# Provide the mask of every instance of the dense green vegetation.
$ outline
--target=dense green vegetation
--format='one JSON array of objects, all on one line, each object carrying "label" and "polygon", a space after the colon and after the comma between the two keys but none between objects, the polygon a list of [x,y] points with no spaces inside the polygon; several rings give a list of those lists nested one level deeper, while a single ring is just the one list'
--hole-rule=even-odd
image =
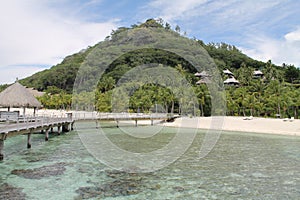
[{"label": "dense green vegetation", "polygon": [[[284,78],[277,74],[278,78],[271,78],[268,80],[269,73],[267,71],[264,79],[251,79],[248,81],[244,79],[243,85],[239,87],[230,87],[226,88],[227,106],[227,115],[236,115],[243,116],[247,115],[258,116],[267,116],[274,117],[278,116],[285,117],[290,117],[292,116],[298,118],[299,114],[298,109],[299,111],[300,100],[299,102],[300,90],[298,85],[292,84],[284,81]],[[277,72],[280,74],[281,71]]]},{"label": "dense green vegetation", "polygon": [[[300,91],[299,87],[300,79],[300,70],[292,65],[275,66],[270,60],[266,63],[252,59],[244,54],[234,46],[223,43],[213,43],[205,44],[203,41],[195,39],[189,39],[204,48],[213,59],[221,73],[223,69],[230,69],[240,82],[240,87],[227,86],[226,91],[227,115],[238,115],[269,116],[273,117],[277,115],[284,117],[293,116],[297,118],[299,114],[300,100]],[[139,65],[150,63],[159,63],[174,68],[186,78],[193,88],[198,99],[199,107],[195,110],[194,114],[206,116],[210,115],[211,105],[211,96],[205,84],[195,85],[198,80],[194,75],[196,69],[183,58],[171,52],[153,48],[144,48],[126,53],[114,60],[104,72],[95,88],[92,84],[90,86],[82,88],[80,93],[73,95],[73,101],[76,102],[77,109],[94,109],[100,112],[112,112],[112,101],[113,89],[116,88],[118,82],[125,73]],[[90,52],[100,47],[99,54],[103,54],[107,51],[118,52],[118,45],[125,42],[121,40],[121,36],[125,31],[141,28],[147,34],[139,39],[134,39],[134,43],[152,42],[151,31],[147,32],[147,28],[154,28],[163,31],[167,31],[177,37],[183,37],[180,32],[180,27],[176,26],[174,32],[169,24],[160,19],[158,20],[149,19],[145,23],[138,25],[134,25],[130,28],[122,27],[114,31],[103,41],[85,50],[65,58],[63,62],[47,70],[42,71],[20,81],[23,85],[47,92],[40,100],[45,107],[59,109],[70,109],[72,102],[72,95],[74,82],[79,68],[84,62]],[[169,112],[181,112],[180,103],[182,100],[176,98],[170,89],[155,83],[148,83],[139,85],[134,87],[130,97],[128,110],[131,112],[146,112],[153,111],[154,105],[160,105]],[[88,84],[99,77],[94,66],[89,64],[84,73],[87,76],[82,76],[82,81]],[[260,79],[256,79],[252,77],[254,69],[260,69],[264,74],[264,78]],[[86,101],[91,101],[87,107]],[[95,108],[89,106],[94,104]],[[7,86],[2,86],[1,89],[5,88]]]},{"label": "dense green vegetation", "polygon": [[0,85],[0,92],[7,88],[9,85],[7,84],[2,84],[4,85]]}]

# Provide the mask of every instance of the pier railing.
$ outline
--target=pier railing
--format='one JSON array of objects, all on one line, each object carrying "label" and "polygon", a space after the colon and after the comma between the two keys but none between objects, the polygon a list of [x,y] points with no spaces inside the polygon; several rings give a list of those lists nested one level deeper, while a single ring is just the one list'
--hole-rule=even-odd
[{"label": "pier railing", "polygon": [[15,119],[10,119],[4,120],[2,119],[0,123],[0,133],[7,133],[13,131],[20,131],[26,129],[30,129],[40,127],[46,127],[52,125],[56,125],[62,123],[71,123],[75,121],[86,120],[104,120],[111,121],[134,120],[166,120],[177,116],[164,113],[106,113],[90,112],[74,111],[76,112],[62,114],[61,116],[57,115],[29,116],[23,117],[19,117]]},{"label": "pier railing", "polygon": [[7,133],[13,131],[22,131],[20,130],[35,128],[40,127],[44,127],[61,123],[65,123],[67,122],[71,123],[72,121],[72,119],[67,117],[63,117],[55,116],[51,117],[45,116],[34,116],[36,117],[31,116],[28,116],[24,117],[19,117],[16,119],[12,119],[4,121],[2,119],[2,122],[0,124],[0,133]]},{"label": "pier railing", "polygon": [[152,113],[148,114],[142,113],[108,113],[86,112],[75,111],[75,112],[64,113],[60,116],[56,115],[38,116],[39,115],[32,116],[28,116],[20,117],[18,116],[3,118],[0,117],[0,162],[4,157],[3,148],[4,150],[4,140],[10,137],[23,134],[27,134],[27,148],[31,148],[31,134],[37,131],[41,131],[45,133],[45,141],[48,141],[49,132],[52,132],[54,127],[57,127],[57,132],[59,135],[61,131],[66,132],[73,129],[74,121],[81,120],[96,120],[96,124],[100,120],[108,120],[117,122],[117,127],[119,127],[119,121],[126,120],[135,120],[135,126],[139,125],[138,124],[138,120],[151,120],[151,126],[155,120],[167,120],[171,118],[176,118],[177,116],[172,115],[165,113]]},{"label": "pier railing", "polygon": [[73,112],[72,115],[72,119],[76,121],[79,120],[131,120],[140,119],[138,120],[147,119],[166,119],[171,116],[170,115],[166,113],[149,113],[151,114],[145,113],[105,113],[87,112]]}]

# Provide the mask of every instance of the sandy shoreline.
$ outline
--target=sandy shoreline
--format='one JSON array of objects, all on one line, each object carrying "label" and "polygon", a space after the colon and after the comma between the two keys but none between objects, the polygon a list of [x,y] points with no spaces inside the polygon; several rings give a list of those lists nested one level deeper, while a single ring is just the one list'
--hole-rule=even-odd
[{"label": "sandy shoreline", "polygon": [[170,123],[164,123],[165,126],[182,127],[190,128],[209,129],[214,129],[228,131],[246,132],[259,133],[274,134],[287,135],[300,136],[300,120],[286,120],[282,119],[262,118],[258,118],[254,117],[253,119],[249,120],[245,120],[244,117],[235,117],[227,116],[225,117],[213,117],[183,118],[177,118],[174,122]]},{"label": "sandy shoreline", "polygon": [[[300,136],[300,119],[290,120],[279,119],[254,117],[250,120],[247,120],[243,117],[237,117],[225,116],[223,117],[198,117],[192,118],[186,117],[178,118],[173,122],[163,123],[164,126],[181,127],[191,128],[208,129],[213,129],[229,131],[260,133],[272,134],[289,135]],[[37,116],[62,117],[67,117],[66,113],[75,111],[55,110],[41,109],[36,112]],[[150,125],[150,120],[143,121],[138,121],[138,124],[143,125]],[[33,109],[26,109],[26,115],[33,115]],[[23,109],[13,109],[10,111],[18,110],[22,115]],[[154,125],[160,122],[159,121],[155,121]],[[129,121],[126,123],[135,123]],[[0,109],[5,111],[8,109]]]}]

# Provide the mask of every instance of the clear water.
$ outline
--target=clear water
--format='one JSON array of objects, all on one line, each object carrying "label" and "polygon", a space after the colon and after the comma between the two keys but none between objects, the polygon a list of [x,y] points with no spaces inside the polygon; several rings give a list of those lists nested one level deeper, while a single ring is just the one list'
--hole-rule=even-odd
[{"label": "clear water", "polygon": [[[59,136],[53,134],[48,142],[44,142],[44,135],[37,134],[32,137],[32,149],[26,150],[26,136],[19,136],[5,140],[5,160],[0,163],[0,199],[116,199],[296,199],[300,199],[300,137],[284,136],[244,133],[223,133],[217,144],[211,153],[203,159],[197,159],[204,132],[199,131],[192,145],[184,155],[174,163],[167,167],[153,173],[129,174],[116,171],[102,164],[90,155],[81,142],[77,133],[73,131]],[[139,139],[138,145],[132,145],[129,137],[123,137],[118,128],[108,127],[109,138],[123,148],[134,151],[144,151],[154,148],[159,148],[174,136],[174,128],[164,128],[159,136],[155,140],[146,140],[142,146]],[[143,127],[136,127],[142,131]]]}]

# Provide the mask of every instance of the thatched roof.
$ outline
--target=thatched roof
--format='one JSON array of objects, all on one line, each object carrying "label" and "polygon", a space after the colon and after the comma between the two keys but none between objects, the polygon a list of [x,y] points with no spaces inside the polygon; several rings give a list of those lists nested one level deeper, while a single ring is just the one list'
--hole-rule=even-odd
[{"label": "thatched roof", "polygon": [[239,81],[237,80],[233,77],[229,78],[224,81],[224,84],[235,84],[233,85],[239,84]]},{"label": "thatched roof", "polygon": [[26,87],[22,86],[20,83],[17,82],[10,86],[0,93],[0,106],[5,107],[41,107],[41,103],[28,91]]},{"label": "thatched roof", "polygon": [[260,70],[255,70],[253,73],[253,75],[258,76],[262,75],[260,76],[264,75],[263,72],[260,71]]},{"label": "thatched roof", "polygon": [[227,69],[223,70],[223,72],[224,74],[233,76],[233,74],[230,70]]},{"label": "thatched roof", "polygon": [[211,77],[211,75],[209,75],[206,71],[202,71],[201,73],[198,72],[194,74],[196,77]]},{"label": "thatched roof", "polygon": [[25,88],[35,97],[40,97],[44,95],[45,93],[46,92],[41,92],[37,90],[36,90],[33,88]]},{"label": "thatched roof", "polygon": [[208,78],[203,78],[196,82],[197,85],[202,84],[207,84],[211,83],[211,80]]}]

